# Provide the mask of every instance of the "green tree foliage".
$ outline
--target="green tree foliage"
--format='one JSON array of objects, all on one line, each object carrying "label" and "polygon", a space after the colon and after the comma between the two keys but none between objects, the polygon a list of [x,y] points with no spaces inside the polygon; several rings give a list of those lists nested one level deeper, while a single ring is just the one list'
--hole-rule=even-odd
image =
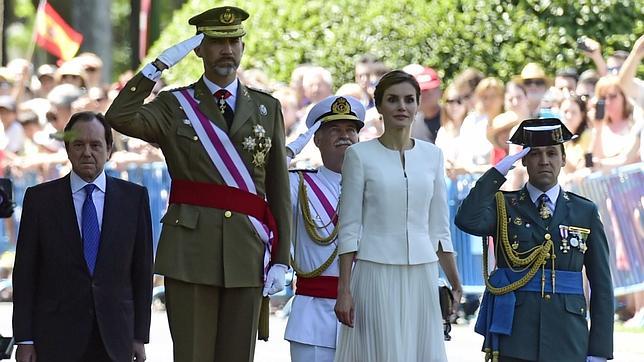
[{"label": "green tree foliage", "polygon": [[[246,0],[224,2],[245,8],[252,16],[244,23],[249,33],[244,39],[246,46],[242,66],[246,68],[260,68],[276,80],[287,82],[293,69],[300,63],[311,63],[330,68],[337,85],[353,80],[353,67],[360,55],[370,53],[382,58],[389,67],[398,68],[410,63],[418,63],[435,67],[445,79],[450,79],[463,68],[473,66],[488,74],[507,80],[530,61],[541,63],[551,75],[564,66],[574,66],[580,69],[592,67],[591,63],[575,46],[576,39],[583,35],[596,39],[602,44],[605,56],[617,49],[629,50],[638,36],[644,32],[644,12],[641,0],[423,0],[290,0],[286,1]],[[214,6],[223,5],[223,1],[207,2],[190,0],[174,15],[173,19],[149,53],[152,58],[166,48],[194,34],[195,29],[187,24],[188,18]],[[165,74],[169,82],[181,84],[191,81],[202,73],[201,61],[192,55]]]}]

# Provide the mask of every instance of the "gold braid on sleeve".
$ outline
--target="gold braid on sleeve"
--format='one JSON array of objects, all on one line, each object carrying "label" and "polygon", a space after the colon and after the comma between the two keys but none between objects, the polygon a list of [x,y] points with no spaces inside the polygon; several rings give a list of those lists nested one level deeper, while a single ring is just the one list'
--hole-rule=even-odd
[{"label": "gold braid on sleeve", "polygon": [[[494,295],[501,295],[515,291],[526,285],[541,267],[542,271],[542,289],[544,284],[543,277],[544,279],[543,269],[546,263],[546,259],[551,257],[550,250],[554,259],[554,248],[552,239],[546,239],[543,244],[524,252],[518,252],[511,248],[508,236],[507,217],[507,212],[505,203],[505,199],[502,192],[497,192],[495,195],[497,212],[497,231],[495,248],[502,248],[502,252],[509,265],[522,266],[529,268],[528,272],[520,279],[506,286],[500,287],[495,287],[490,284],[489,280],[487,246],[487,239],[483,238],[483,274],[487,290]],[[554,272],[554,260],[553,262],[553,274]],[[522,256],[528,254],[525,258]]]}]

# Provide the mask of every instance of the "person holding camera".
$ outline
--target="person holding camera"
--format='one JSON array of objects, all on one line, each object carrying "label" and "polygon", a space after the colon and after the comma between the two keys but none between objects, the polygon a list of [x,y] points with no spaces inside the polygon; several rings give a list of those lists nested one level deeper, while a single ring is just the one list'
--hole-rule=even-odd
[{"label": "person holding camera", "polygon": [[635,115],[633,105],[628,99],[624,92],[617,76],[607,76],[600,79],[596,85],[593,127],[592,156],[586,156],[593,162],[588,162],[588,166],[598,169],[611,168],[639,161],[639,144],[638,129],[644,121],[641,114]]}]

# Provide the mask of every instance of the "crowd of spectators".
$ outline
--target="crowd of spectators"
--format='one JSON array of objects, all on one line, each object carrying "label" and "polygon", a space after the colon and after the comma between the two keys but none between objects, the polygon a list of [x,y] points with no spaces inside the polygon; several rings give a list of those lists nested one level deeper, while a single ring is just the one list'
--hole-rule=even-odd
[{"label": "crowd of spectators", "polygon": [[[642,136],[644,97],[643,80],[636,78],[636,70],[644,55],[644,40],[640,36],[631,52],[618,51],[605,58],[597,41],[585,37],[584,54],[594,61],[595,67],[579,74],[575,68],[561,69],[551,78],[538,63],[527,63],[520,73],[507,82],[469,67],[445,84],[440,77],[441,69],[411,63],[402,68],[417,78],[421,87],[421,104],[411,135],[436,144],[444,151],[448,176],[455,178],[462,174],[482,172],[514,150],[505,141],[523,119],[538,117],[559,117],[579,137],[566,145],[567,163],[561,177],[564,184],[595,171],[611,169],[617,166],[641,161],[643,154]],[[102,60],[92,53],[84,53],[58,66],[46,64],[35,67],[26,59],[15,59],[0,69],[0,169],[4,177],[18,177],[26,173],[37,176],[34,181],[39,182],[57,177],[69,171],[63,140],[62,130],[72,113],[87,110],[105,112],[115,96],[132,73],[124,74],[117,82],[110,84],[101,79]],[[355,82],[337,85],[330,70],[315,64],[302,64],[294,70],[289,84],[270,81],[270,76],[259,69],[244,69],[239,71],[240,80],[250,86],[271,92],[282,103],[287,142],[306,130],[304,121],[310,107],[318,101],[332,94],[350,95],[360,100],[368,109],[366,123],[360,134],[361,141],[379,136],[383,129],[382,122],[373,102],[373,90],[380,76],[391,69],[373,55],[363,55],[355,63]],[[162,160],[163,154],[153,145],[116,134],[115,150],[110,166],[118,170],[132,163]],[[302,168],[317,167],[322,162],[317,149],[310,144],[293,161],[292,167]],[[511,173],[509,187],[518,187],[525,181],[525,171],[519,166]],[[164,88],[164,84],[157,84],[154,94]]]}]

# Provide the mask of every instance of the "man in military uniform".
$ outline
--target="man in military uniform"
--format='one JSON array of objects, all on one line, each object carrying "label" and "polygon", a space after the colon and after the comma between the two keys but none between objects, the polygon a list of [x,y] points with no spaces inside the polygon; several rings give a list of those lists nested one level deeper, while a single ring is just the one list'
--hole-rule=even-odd
[{"label": "man in military uniform", "polygon": [[[155,271],[165,276],[166,302],[170,329],[173,340],[175,361],[252,361],[261,306],[268,306],[266,296],[282,289],[289,259],[290,225],[291,216],[283,121],[279,102],[268,94],[247,87],[240,83],[236,74],[244,48],[242,38],[246,33],[242,23],[249,15],[242,9],[226,6],[211,9],[190,19],[189,24],[196,26],[197,35],[166,50],[127,83],[106,114],[108,121],[119,132],[160,145],[165,156],[172,183],[168,211],[162,219],[163,226],[156,257]],[[169,92],[161,92],[153,102],[143,104],[163,70],[174,65],[193,50],[203,62],[204,74],[195,84]]]},{"label": "man in military uniform", "polygon": [[[523,152],[508,156],[482,176],[463,202],[456,216],[456,225],[463,230],[474,235],[494,237],[496,268],[488,277],[485,269],[486,289],[475,330],[485,337],[484,348],[486,360],[501,361],[604,361],[613,357],[613,291],[609,266],[609,250],[603,226],[594,203],[580,196],[563,190],[557,182],[557,177],[566,160],[563,143],[575,137],[558,119],[531,119],[523,122],[509,141],[524,147]],[[529,181],[520,191],[498,192],[509,170],[519,158],[527,169]],[[590,284],[590,332],[586,318],[588,312],[582,285],[582,267]]]},{"label": "man in military uniform", "polygon": [[334,311],[339,271],[337,255],[337,207],[340,195],[341,171],[345,151],[349,146],[358,142],[358,133],[364,124],[365,107],[354,97],[330,96],[317,103],[309,112],[306,121],[309,131],[287,146],[287,151],[293,151],[292,157],[303,148],[313,134],[315,144],[321,152],[323,166],[316,170],[306,171],[290,171],[291,199],[294,220],[293,255],[292,264],[297,276],[296,292],[285,333],[285,339],[290,342],[291,358],[292,362],[332,362],[334,358],[338,323]]}]

